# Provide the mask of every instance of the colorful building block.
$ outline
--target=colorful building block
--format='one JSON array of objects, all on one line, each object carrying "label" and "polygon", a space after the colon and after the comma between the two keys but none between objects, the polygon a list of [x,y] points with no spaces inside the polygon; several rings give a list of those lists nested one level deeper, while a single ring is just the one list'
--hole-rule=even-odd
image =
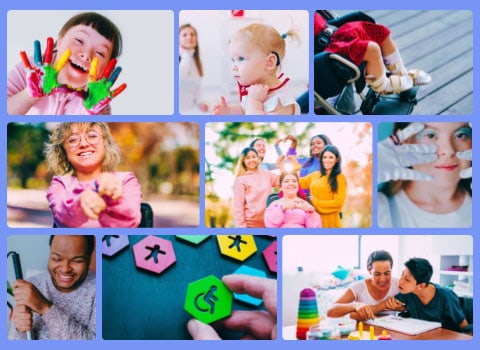
[{"label": "colorful building block", "polygon": [[175,262],[176,258],[172,243],[168,240],[150,235],[140,241],[133,246],[134,257],[136,266],[139,268],[159,274],[161,273]]},{"label": "colorful building block", "polygon": [[[253,276],[266,278],[267,277],[265,272],[261,270],[247,266],[248,265],[241,265],[237,270],[232,273],[235,274],[240,274],[249,275]],[[234,293],[234,298],[239,301],[258,307],[263,301],[262,299],[256,298],[253,297],[247,294]]]},{"label": "colorful building block", "polygon": [[217,235],[217,241],[221,254],[240,261],[244,261],[256,252],[257,250],[253,235]]},{"label": "colorful building block", "polygon": [[277,273],[277,242],[275,239],[275,241],[271,243],[268,247],[263,250],[262,254],[269,270],[274,273]]},{"label": "colorful building block", "polygon": [[203,322],[208,324],[229,316],[231,314],[232,308],[233,294],[225,285],[222,281],[213,275],[209,275],[199,280],[189,283],[187,287],[184,309],[195,318]]},{"label": "colorful building block", "polygon": [[176,238],[179,239],[186,241],[192,244],[197,245],[204,241],[205,240],[211,236],[209,235],[176,235]]},{"label": "colorful building block", "polygon": [[102,254],[108,256],[112,256],[116,254],[129,245],[129,241],[128,236],[124,235],[104,235],[102,238]]}]

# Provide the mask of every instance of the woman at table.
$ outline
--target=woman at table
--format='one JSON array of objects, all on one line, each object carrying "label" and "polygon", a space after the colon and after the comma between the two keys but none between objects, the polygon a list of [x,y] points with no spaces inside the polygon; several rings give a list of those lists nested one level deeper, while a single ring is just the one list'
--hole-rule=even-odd
[{"label": "woman at table", "polygon": [[299,187],[299,179],[297,173],[287,172],[283,172],[280,177],[280,186],[279,199],[272,202],[266,209],[264,218],[266,227],[277,228],[321,228],[321,223],[320,215],[316,211],[312,204],[308,201],[304,193]]},{"label": "woman at table", "polygon": [[343,295],[328,308],[327,313],[327,317],[340,317],[349,314],[352,319],[361,320],[371,319],[386,308],[385,302],[388,298],[392,297],[398,293],[398,280],[391,276],[393,264],[393,260],[389,252],[382,250],[378,250],[371,253],[367,260],[367,270],[371,277],[357,281],[351,284]]}]

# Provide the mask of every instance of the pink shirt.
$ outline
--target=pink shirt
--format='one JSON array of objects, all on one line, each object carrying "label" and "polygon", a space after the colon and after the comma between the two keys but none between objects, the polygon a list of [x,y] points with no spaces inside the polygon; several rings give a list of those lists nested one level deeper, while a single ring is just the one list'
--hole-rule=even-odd
[{"label": "pink shirt", "polygon": [[308,213],[303,210],[298,208],[290,209],[283,211],[282,206],[278,204],[272,203],[265,211],[264,219],[266,227],[275,228],[321,228],[321,222],[320,215],[316,212]]},{"label": "pink shirt", "polygon": [[[39,98],[37,102],[27,111],[26,115],[90,115],[83,105],[84,99],[82,93],[65,88],[63,89],[59,89],[48,96]],[[22,63],[18,63],[13,69],[9,71],[7,81],[7,99],[23,91],[27,86],[24,67]],[[110,114],[110,108],[108,105],[102,112],[101,114]]]},{"label": "pink shirt", "polygon": [[92,228],[105,227],[125,228],[138,227],[141,220],[140,206],[142,198],[140,186],[137,179],[133,173],[129,172],[118,172],[114,174],[121,179],[123,187],[123,194],[121,198],[117,200],[113,200],[108,197],[103,197],[106,203],[107,207],[99,216],[98,220],[89,219],[84,213],[80,203],[80,195],[86,189],[93,189],[93,182],[79,182],[75,176],[70,175],[54,176],[47,191],[47,199],[57,227],[88,227]]},{"label": "pink shirt", "polygon": [[247,172],[237,177],[234,184],[233,202],[235,223],[235,227],[247,227],[258,228],[265,227],[264,220],[264,215],[266,207],[267,196],[272,192],[272,187],[279,187],[279,175],[273,173],[269,171],[258,170],[253,172]]}]

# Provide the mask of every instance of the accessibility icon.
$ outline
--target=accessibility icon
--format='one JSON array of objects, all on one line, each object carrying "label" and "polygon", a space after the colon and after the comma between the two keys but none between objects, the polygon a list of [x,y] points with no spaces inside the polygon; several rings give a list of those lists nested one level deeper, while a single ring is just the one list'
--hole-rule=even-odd
[{"label": "accessibility icon", "polygon": [[184,309],[194,317],[199,320],[208,324],[217,321],[230,315],[232,307],[233,293],[224,285],[222,281],[213,275],[210,275],[199,280],[189,283],[187,287]]}]

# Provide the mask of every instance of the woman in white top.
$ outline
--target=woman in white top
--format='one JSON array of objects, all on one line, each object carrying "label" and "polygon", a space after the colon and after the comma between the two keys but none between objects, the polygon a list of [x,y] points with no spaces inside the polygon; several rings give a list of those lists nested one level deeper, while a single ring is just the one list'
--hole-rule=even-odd
[{"label": "woman in white top", "polygon": [[201,83],[203,75],[203,70],[200,55],[197,31],[191,24],[182,24],[179,29],[179,56],[180,60],[179,67],[179,109],[181,114],[205,114],[208,110],[208,105],[202,101],[202,91]]},{"label": "woman in white top", "polygon": [[367,260],[367,270],[372,277],[352,283],[344,294],[334,303],[327,309],[327,317],[340,317],[349,314],[351,318],[358,320],[364,320],[373,318],[384,309],[385,304],[379,305],[390,297],[395,295],[399,292],[398,287],[398,280],[391,276],[393,260],[390,254],[386,251],[382,250],[371,252]]}]

